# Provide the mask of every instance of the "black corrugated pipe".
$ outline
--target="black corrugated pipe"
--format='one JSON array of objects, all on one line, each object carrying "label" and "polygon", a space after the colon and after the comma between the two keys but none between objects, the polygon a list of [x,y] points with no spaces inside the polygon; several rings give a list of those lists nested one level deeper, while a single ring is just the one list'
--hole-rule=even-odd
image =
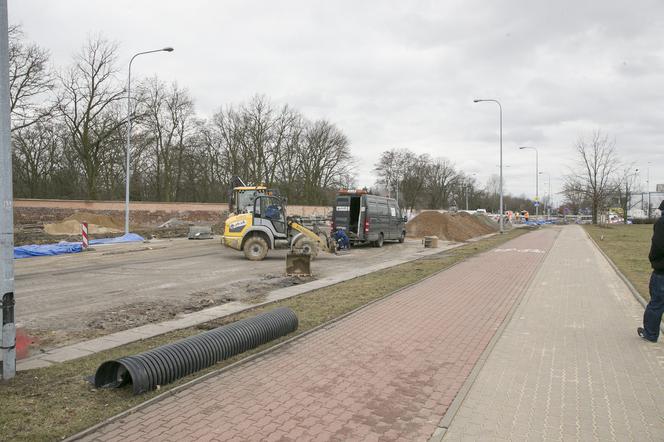
[{"label": "black corrugated pipe", "polygon": [[134,394],[140,394],[210,366],[218,362],[256,347],[297,330],[298,326],[298,318],[290,308],[278,308],[269,312],[245,319],[169,344],[136,355],[105,362],[100,365],[95,374],[95,386],[99,388],[117,388],[132,383]]}]

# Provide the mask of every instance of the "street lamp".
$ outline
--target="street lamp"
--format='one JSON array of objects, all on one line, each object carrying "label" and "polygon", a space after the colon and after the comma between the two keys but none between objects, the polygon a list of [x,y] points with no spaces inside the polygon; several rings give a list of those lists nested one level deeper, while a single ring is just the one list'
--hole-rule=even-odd
[{"label": "street lamp", "polygon": [[647,183],[648,203],[648,207],[647,214],[649,220],[651,217],[651,204],[650,183],[650,168],[651,162],[647,162]]},{"label": "street lamp", "polygon": [[535,150],[536,154],[536,195],[535,199],[536,203],[535,207],[536,209],[536,217],[538,216],[539,208],[539,196],[538,189],[539,179],[538,158],[538,149],[535,147],[527,146],[523,146],[518,148],[521,150],[526,149],[531,149]]},{"label": "street lamp", "polygon": [[500,138],[500,179],[499,184],[500,196],[499,209],[500,211],[499,218],[500,234],[504,233],[503,212],[503,174],[502,137],[502,107],[499,101],[495,99],[473,99],[474,103],[485,102],[493,102],[497,104],[499,108]]},{"label": "street lamp", "polygon": [[131,67],[135,58],[141,55],[158,52],[171,52],[175,49],[171,47],[165,47],[165,48],[142,52],[137,53],[133,55],[129,63],[127,87],[127,131],[126,154],[126,183],[125,206],[125,234],[129,234],[129,193],[130,171],[130,155],[131,141],[130,137],[131,133]]},{"label": "street lamp", "polygon": [[[547,217],[547,220],[550,214],[550,210],[552,207],[551,201],[552,197],[551,192],[551,177],[549,172],[543,171],[538,173],[540,174],[545,174],[547,175],[548,185],[548,197],[547,204],[545,204],[545,209]],[[547,210],[547,206],[548,204],[548,208]]]},{"label": "street lamp", "polygon": [[[468,192],[469,186],[469,182],[467,181],[464,186],[465,194],[466,211],[470,210],[469,209]],[[472,173],[470,177],[472,180],[472,177],[477,175],[477,173]]]}]

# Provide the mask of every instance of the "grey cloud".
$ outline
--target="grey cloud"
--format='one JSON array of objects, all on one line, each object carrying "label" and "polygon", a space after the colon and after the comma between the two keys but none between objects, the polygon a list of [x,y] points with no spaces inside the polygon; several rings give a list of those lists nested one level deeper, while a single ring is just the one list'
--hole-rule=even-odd
[{"label": "grey cloud", "polygon": [[[55,2],[25,0],[10,3],[10,21],[23,23],[29,37],[52,51],[55,65],[65,65],[89,32],[99,32],[121,43],[123,63],[137,50],[171,43],[177,50],[167,58],[145,57],[136,66],[137,76],[157,74],[167,81],[175,80],[192,91],[202,115],[210,115],[222,105],[241,102],[258,92],[281,104],[288,103],[312,118],[328,118],[349,135],[354,152],[361,160],[358,170],[360,184],[372,185],[372,165],[381,150],[401,146],[436,156],[442,154],[462,167],[473,168],[482,182],[496,171],[498,130],[497,109],[490,104],[472,104],[473,97],[500,98],[505,108],[505,158],[511,165],[506,175],[510,192],[530,194],[532,184],[522,172],[533,164],[529,157],[513,150],[517,143],[537,143],[544,166],[554,175],[561,175],[574,160],[573,145],[578,135],[600,128],[615,137],[619,152],[631,161],[661,163],[664,139],[661,129],[664,118],[664,66],[661,45],[664,34],[659,18],[664,15],[664,4],[656,0],[644,0],[635,5],[622,0],[537,2],[521,0],[487,1],[310,1],[255,2],[199,1],[192,2],[119,0],[112,3],[66,0]],[[653,167],[651,182],[664,182],[664,172]]]}]

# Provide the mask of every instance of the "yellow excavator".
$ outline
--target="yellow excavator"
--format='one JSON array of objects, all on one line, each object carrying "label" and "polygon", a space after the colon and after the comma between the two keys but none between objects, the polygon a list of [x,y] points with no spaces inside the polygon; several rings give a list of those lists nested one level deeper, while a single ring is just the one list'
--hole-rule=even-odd
[{"label": "yellow excavator", "polygon": [[229,206],[230,215],[226,220],[222,242],[224,246],[243,252],[246,258],[253,261],[259,261],[264,259],[270,249],[281,248],[290,248],[294,253],[310,255],[314,258],[319,251],[336,252],[336,242],[327,234],[316,227],[312,230],[297,222],[296,218],[287,217],[285,199],[278,196],[277,192],[264,186],[247,186],[239,178],[234,177],[233,182],[234,186]]}]

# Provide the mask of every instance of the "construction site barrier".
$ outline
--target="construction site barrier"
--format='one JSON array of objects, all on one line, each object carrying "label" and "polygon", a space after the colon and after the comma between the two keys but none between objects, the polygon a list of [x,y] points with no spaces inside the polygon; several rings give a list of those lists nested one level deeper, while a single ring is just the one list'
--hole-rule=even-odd
[{"label": "construction site barrier", "polygon": [[82,246],[83,250],[88,249],[89,245],[88,228],[88,223],[86,222],[82,222],[81,224],[82,242]]}]

